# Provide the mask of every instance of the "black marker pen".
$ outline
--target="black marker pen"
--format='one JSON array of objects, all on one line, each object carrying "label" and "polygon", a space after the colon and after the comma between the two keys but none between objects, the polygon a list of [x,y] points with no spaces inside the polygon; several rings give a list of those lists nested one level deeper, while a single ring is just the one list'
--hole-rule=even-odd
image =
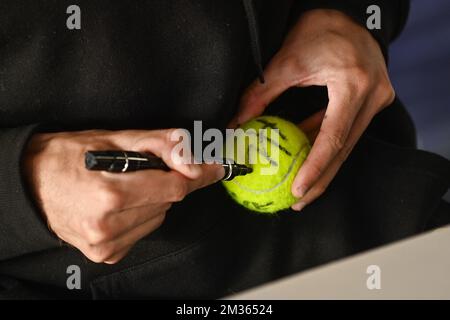
[{"label": "black marker pen", "polygon": [[[131,151],[106,150],[108,151],[89,151],[85,153],[85,165],[88,170],[95,170],[119,173],[131,172],[140,170],[155,169],[169,171],[170,169],[163,160],[155,155]],[[237,164],[228,159],[224,159],[221,163],[225,170],[225,174],[222,180],[227,181],[232,180],[234,177],[248,174],[252,172],[252,168],[245,165]]]}]

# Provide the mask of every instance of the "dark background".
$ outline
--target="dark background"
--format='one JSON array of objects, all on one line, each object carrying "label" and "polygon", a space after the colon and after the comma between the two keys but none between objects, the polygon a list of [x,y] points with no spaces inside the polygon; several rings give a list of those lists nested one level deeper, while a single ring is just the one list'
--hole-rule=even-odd
[{"label": "dark background", "polygon": [[[419,148],[437,153],[450,159],[450,0],[412,0],[409,20],[405,29],[398,39],[392,45],[390,51],[390,75],[396,92],[408,109],[415,123],[417,131]],[[450,201],[450,191],[445,198]]]}]

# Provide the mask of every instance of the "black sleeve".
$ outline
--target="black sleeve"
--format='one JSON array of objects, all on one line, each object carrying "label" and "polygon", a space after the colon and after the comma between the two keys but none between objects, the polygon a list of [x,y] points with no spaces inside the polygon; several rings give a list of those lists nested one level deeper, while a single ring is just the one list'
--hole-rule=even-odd
[{"label": "black sleeve", "polygon": [[0,129],[0,146],[1,150],[0,155],[0,261],[26,254],[39,251],[58,246],[59,242],[48,229],[33,201],[23,177],[21,167],[22,154],[28,140],[38,126],[31,125],[22,127],[9,129],[4,128]]},{"label": "black sleeve", "polygon": [[366,11],[370,5],[379,5],[381,13],[381,29],[369,30],[379,44],[387,61],[387,50],[389,43],[399,35],[405,26],[409,12],[410,0],[297,0],[294,6],[294,15],[297,16],[308,10],[317,9],[333,9],[341,11],[351,17],[360,24],[365,27],[369,15]]}]

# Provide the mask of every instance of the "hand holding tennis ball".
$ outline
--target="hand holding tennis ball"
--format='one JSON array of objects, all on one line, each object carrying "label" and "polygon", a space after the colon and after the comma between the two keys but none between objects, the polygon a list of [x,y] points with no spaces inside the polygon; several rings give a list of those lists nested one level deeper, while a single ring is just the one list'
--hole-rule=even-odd
[{"label": "hand holding tennis ball", "polygon": [[314,144],[308,157],[294,180],[292,192],[302,199],[291,208],[299,211],[323,194],[376,114],[392,103],[395,98],[395,92],[389,79],[385,60],[378,44],[370,33],[347,15],[335,10],[317,9],[304,12],[290,30],[279,50],[265,66],[264,73],[265,83],[260,83],[257,78],[245,91],[242,97],[239,109],[229,126],[233,127],[261,115],[269,105],[290,88],[317,86],[326,86],[329,100],[327,106],[322,111],[303,120],[301,127],[310,137],[314,137]]},{"label": "hand holding tennis ball", "polygon": [[[235,143],[233,150],[235,161],[252,167],[253,172],[244,176],[239,176],[230,181],[224,181],[223,184],[232,198],[237,202],[250,210],[265,213],[274,213],[288,208],[299,200],[292,195],[291,186],[298,171],[310,150],[310,143],[304,133],[293,123],[274,116],[262,116],[245,123],[240,127],[243,131],[245,140],[243,144]],[[239,151],[243,151],[245,155],[244,159],[239,159]]]}]

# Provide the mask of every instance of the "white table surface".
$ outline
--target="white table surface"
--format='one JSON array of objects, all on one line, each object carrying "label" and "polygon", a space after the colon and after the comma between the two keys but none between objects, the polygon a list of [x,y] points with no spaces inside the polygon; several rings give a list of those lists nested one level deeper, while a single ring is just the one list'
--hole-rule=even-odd
[{"label": "white table surface", "polygon": [[[450,227],[443,228],[366,252],[304,272],[225,298],[226,299],[380,299],[450,299]],[[371,275],[367,273],[367,268],[373,264],[379,267],[381,288],[369,290],[367,286],[367,280]]]}]

